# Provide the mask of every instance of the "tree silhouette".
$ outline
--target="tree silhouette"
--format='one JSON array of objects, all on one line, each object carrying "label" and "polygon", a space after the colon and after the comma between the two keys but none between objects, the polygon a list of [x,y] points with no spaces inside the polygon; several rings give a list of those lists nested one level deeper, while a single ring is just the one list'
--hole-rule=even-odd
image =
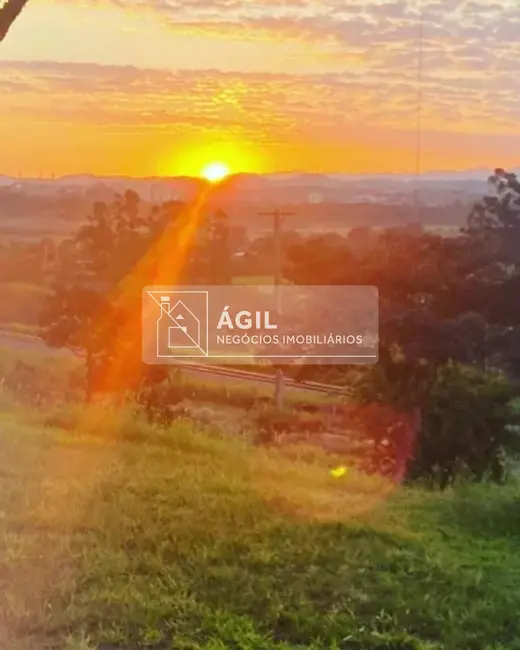
[{"label": "tree silhouette", "polygon": [[87,402],[91,400],[100,376],[110,359],[111,352],[110,344],[117,334],[119,322],[117,311],[107,298],[101,294],[81,286],[69,286],[62,284],[56,287],[41,316],[41,338],[51,347],[68,348],[85,361],[85,386]]},{"label": "tree silhouette", "polygon": [[0,9],[0,42],[4,40],[13,23],[27,4],[29,0],[7,0]]},{"label": "tree silhouette", "polygon": [[[488,181],[488,192],[472,209],[467,225],[459,237],[450,238],[398,228],[364,237],[364,247],[346,239],[337,243],[315,240],[305,242],[288,250],[286,276],[298,284],[376,285],[379,289],[380,355],[378,364],[351,375],[352,394],[366,404],[387,404],[414,416],[410,420],[416,427],[414,456],[408,464],[408,477],[427,476],[444,488],[462,468],[478,481],[490,474],[498,481],[503,467],[500,458],[504,450],[516,452],[517,446],[507,426],[515,421],[510,399],[519,394],[519,386],[510,379],[520,376],[520,308],[518,300],[520,289],[520,184],[515,175],[496,168]],[[393,435],[402,436],[397,428]]]},{"label": "tree silhouette", "polygon": [[56,275],[58,279],[41,315],[41,337],[51,346],[69,348],[85,360],[87,400],[97,393],[119,394],[140,390],[142,380],[161,375],[151,368],[145,368],[141,359],[141,327],[135,327],[136,316],[141,310],[141,289],[148,284],[205,284],[230,282],[231,260],[228,217],[221,211],[202,223],[197,232],[197,239],[181,269],[174,263],[187,213],[183,203],[175,201],[149,207],[134,191],[127,191],[110,203],[96,202],[85,223],[62,249]]}]

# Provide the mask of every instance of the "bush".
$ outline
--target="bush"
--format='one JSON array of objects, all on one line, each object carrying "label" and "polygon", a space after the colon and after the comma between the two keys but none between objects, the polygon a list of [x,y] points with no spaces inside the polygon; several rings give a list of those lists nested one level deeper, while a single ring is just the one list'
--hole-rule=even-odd
[{"label": "bush", "polygon": [[[360,398],[372,411],[363,432],[374,441],[376,448],[387,437],[388,456],[393,455],[391,450],[411,448],[411,442],[415,436],[413,453],[409,454],[406,476],[410,479],[426,479],[432,485],[444,489],[458,477],[464,475],[477,482],[487,479],[497,482],[505,480],[505,458],[520,451],[520,438],[511,427],[519,420],[513,405],[520,388],[503,374],[482,371],[476,368],[450,363],[438,367],[405,365],[400,358],[395,365],[400,365],[398,372],[377,367],[367,370],[358,389]],[[397,390],[392,378],[399,376],[401,382],[414,386],[414,372],[418,372],[416,386],[423,381],[421,389],[411,396],[405,410],[406,396]],[[402,413],[394,420],[395,425],[391,425],[393,407]],[[382,419],[378,425],[370,424],[379,412]],[[419,410],[421,415],[419,423],[412,414]],[[386,417],[384,413],[384,403],[388,406]],[[381,436],[386,429],[388,435]]]},{"label": "bush", "polygon": [[410,477],[424,477],[443,488],[452,482],[457,475],[467,474],[471,479],[479,482],[487,478],[498,483],[505,479],[505,459],[507,455],[516,455],[520,449],[520,439],[511,427],[519,420],[512,401],[518,394],[518,386],[501,374],[484,372],[472,367],[449,364],[438,369],[429,398],[416,448],[415,457],[410,467]]}]

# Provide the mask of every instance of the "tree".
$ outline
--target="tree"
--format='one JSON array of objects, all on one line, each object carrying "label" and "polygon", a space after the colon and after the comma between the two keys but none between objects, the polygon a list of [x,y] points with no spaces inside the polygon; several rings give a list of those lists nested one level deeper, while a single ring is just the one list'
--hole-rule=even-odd
[{"label": "tree", "polygon": [[[377,285],[380,297],[380,359],[378,364],[360,371],[353,388],[362,404],[389,404],[398,413],[408,412],[416,428],[416,452],[409,462],[409,475],[415,477],[440,472],[437,483],[444,488],[463,464],[476,480],[481,480],[489,470],[496,479],[500,474],[497,463],[501,450],[510,443],[504,426],[514,417],[508,405],[519,389],[508,377],[488,371],[492,364],[505,370],[510,370],[513,349],[519,342],[520,309],[517,298],[520,288],[520,247],[510,243],[520,241],[519,184],[514,176],[496,169],[489,183],[498,187],[495,197],[486,197],[474,208],[460,237],[451,239],[404,229],[393,229],[372,236],[363,250],[354,252],[347,242],[333,246],[314,239],[290,251],[289,278],[298,283],[361,285]],[[478,406],[478,422],[468,414]],[[403,427],[393,429],[393,435],[403,436]],[[449,423],[457,421],[457,432]]]},{"label": "tree", "polygon": [[469,215],[464,233],[469,237],[478,240],[481,244],[486,241],[490,264],[500,265],[505,273],[517,273],[520,269],[520,183],[515,174],[509,173],[498,167],[488,179],[488,188],[484,197],[475,203]]},{"label": "tree", "polygon": [[[149,395],[150,382],[163,380],[165,374],[142,364],[141,317],[141,293],[144,286],[176,284],[224,282],[229,281],[230,257],[227,236],[227,217],[221,212],[197,229],[197,242],[186,242],[184,227],[193,223],[189,207],[179,202],[170,202],[147,208],[135,192],[128,191],[111,203],[96,202],[87,220],[70,242],[63,248],[57,282],[41,317],[42,337],[49,345],[69,348],[85,360],[86,390],[87,399],[91,399],[95,392],[119,393],[140,391],[146,381]],[[185,260],[183,245],[189,254]]]},{"label": "tree", "polygon": [[110,361],[110,345],[117,333],[120,322],[120,317],[107,298],[94,290],[85,287],[61,284],[56,286],[42,314],[40,323],[42,328],[41,337],[50,347],[66,347],[85,360],[86,378],[85,376],[86,400],[90,402],[100,381],[100,375]]},{"label": "tree", "polygon": [[112,287],[123,279],[142,257],[156,238],[160,237],[166,226],[167,218],[165,211],[152,210],[150,214],[144,214],[139,195],[132,191],[127,191],[112,203],[96,202],[87,218],[87,223],[79,229],[74,240],[76,252],[76,274],[80,277],[94,277],[96,281]]},{"label": "tree", "polygon": [[117,355],[125,356],[126,362],[135,370],[134,375],[139,379],[142,374],[139,336],[129,337],[124,329],[129,307],[114,300],[114,290],[143,256],[147,249],[165,227],[165,212],[159,208],[144,216],[138,194],[130,191],[119,197],[111,204],[95,203],[86,223],[66,245],[62,245],[57,275],[58,279],[41,315],[42,338],[51,346],[68,348],[85,360],[85,377],[86,397],[89,402],[97,391],[110,391],[120,387],[113,382],[108,370]]},{"label": "tree", "polygon": [[518,299],[520,287],[520,183],[515,174],[510,173],[498,167],[488,179],[488,190],[485,196],[474,205],[468,217],[468,223],[463,233],[474,249],[481,250],[481,267],[473,277],[473,299],[475,307],[484,315],[489,324],[488,345],[496,363],[518,376],[520,375],[520,354],[518,346],[520,342],[520,305]]},{"label": "tree", "polygon": [[207,216],[203,219],[194,242],[190,251],[189,264],[185,267],[186,279],[186,284],[202,284],[225,285],[232,283],[232,267],[231,263],[232,253],[230,238],[229,218],[226,213],[218,209],[215,214]]},{"label": "tree", "polygon": [[0,8],[0,42],[4,40],[12,25],[27,4],[29,0],[6,0],[2,8]]},{"label": "tree", "polygon": [[496,482],[501,482],[505,476],[504,456],[517,455],[520,449],[518,436],[509,428],[519,420],[511,403],[518,394],[518,387],[509,381],[507,377],[499,373],[487,373],[474,367],[448,363],[438,369],[430,391],[428,406],[420,436],[417,441],[414,456],[409,469],[410,477],[427,477],[442,489],[451,484],[458,473],[463,472],[478,483],[487,477]]}]

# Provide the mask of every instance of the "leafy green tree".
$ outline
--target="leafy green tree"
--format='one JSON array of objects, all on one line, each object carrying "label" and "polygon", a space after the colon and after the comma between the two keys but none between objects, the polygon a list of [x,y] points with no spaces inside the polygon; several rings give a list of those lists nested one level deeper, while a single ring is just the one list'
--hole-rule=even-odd
[{"label": "leafy green tree", "polygon": [[520,183],[515,175],[498,167],[488,179],[488,191],[484,197],[474,205],[469,217],[467,226],[464,230],[465,237],[474,249],[480,249],[480,270],[472,277],[472,298],[474,306],[486,319],[489,325],[488,338],[489,354],[493,357],[494,362],[515,375],[520,377],[520,305],[518,298],[520,287]]},{"label": "leafy green tree", "polygon": [[143,375],[140,357],[140,336],[127,328],[128,312],[136,304],[126,305],[114,300],[116,287],[132,270],[164,229],[170,212],[159,208],[144,215],[139,197],[136,193],[128,191],[111,204],[95,203],[86,223],[66,246],[62,245],[60,263],[57,273],[57,281],[41,315],[42,338],[51,346],[69,348],[85,360],[85,387],[87,400],[91,400],[95,392],[116,390],[108,370],[115,360],[124,356],[128,369],[127,377],[136,376],[138,382]]},{"label": "leafy green tree", "polygon": [[502,374],[484,372],[474,367],[449,363],[439,368],[430,391],[422,429],[409,470],[411,477],[426,477],[443,489],[452,482],[458,473],[464,473],[471,479],[479,482],[486,478],[500,483],[504,479],[506,469],[504,461],[507,456],[518,455],[520,438],[510,427],[518,422],[518,417],[512,406],[513,399],[518,395],[518,387]]},{"label": "leafy green tree", "polygon": [[200,228],[197,241],[190,248],[190,257],[180,270],[176,258],[189,212],[181,202],[170,202],[150,208],[144,205],[136,193],[128,191],[110,204],[96,202],[86,222],[66,246],[62,246],[61,266],[57,271],[58,280],[41,316],[42,337],[49,345],[68,348],[85,359],[86,393],[88,400],[97,392],[121,393],[127,391],[150,393],[152,383],[165,379],[158,369],[146,367],[141,362],[141,339],[140,320],[142,287],[148,284],[195,283],[225,282],[229,280],[229,248],[227,244],[227,217],[221,212]]},{"label": "leafy green tree", "polygon": [[117,334],[120,316],[104,295],[85,287],[61,285],[56,287],[45,307],[41,317],[41,338],[51,347],[68,348],[85,361],[86,376],[85,381],[87,401],[91,401],[100,378],[100,374],[110,360],[110,343]]},{"label": "leafy green tree", "polygon": [[89,276],[99,283],[112,287],[123,279],[145,254],[152,244],[165,230],[168,217],[174,221],[178,214],[169,214],[164,208],[145,213],[138,194],[132,191],[127,191],[110,204],[102,202],[94,203],[92,211],[87,218],[87,223],[79,229],[74,239],[75,249],[76,276],[80,281]]},{"label": "leafy green tree", "polygon": [[[389,404],[397,414],[410,413],[409,421],[416,429],[416,454],[409,462],[409,472],[414,476],[436,474],[437,484],[444,488],[463,464],[477,481],[490,472],[497,478],[499,450],[507,449],[505,424],[514,418],[509,405],[519,388],[504,375],[499,381],[495,372],[489,372],[493,366],[508,370],[516,347],[520,344],[517,327],[520,323],[519,291],[520,246],[510,246],[517,236],[519,184],[512,175],[497,169],[490,182],[492,187],[498,186],[495,197],[485,197],[469,215],[468,226],[459,237],[451,239],[404,229],[394,229],[372,236],[363,249],[354,251],[347,243],[308,242],[290,251],[288,274],[295,283],[377,285],[380,296],[380,362],[359,372],[353,388],[362,404]],[[450,422],[461,422],[459,415],[476,407],[478,401],[480,425],[469,417],[459,433],[450,428]],[[449,435],[435,434],[440,422]],[[394,436],[403,437],[403,428],[393,427]]]},{"label": "leafy green tree", "polygon": [[[394,425],[386,427],[387,450],[399,469],[406,465],[406,476],[411,479],[427,478],[431,485],[445,489],[461,472],[476,482],[488,478],[497,482],[503,480],[505,473],[504,456],[520,452],[520,439],[510,426],[518,423],[518,417],[513,408],[513,399],[519,395],[519,387],[503,374],[487,372],[477,367],[452,363],[434,364],[425,360],[410,360],[395,348],[390,355],[386,349],[382,356],[382,363],[366,368],[354,386],[354,395],[365,405],[387,405],[393,408]],[[367,429],[367,436],[380,435],[380,429],[373,426]],[[401,449],[405,456],[399,455]]]}]

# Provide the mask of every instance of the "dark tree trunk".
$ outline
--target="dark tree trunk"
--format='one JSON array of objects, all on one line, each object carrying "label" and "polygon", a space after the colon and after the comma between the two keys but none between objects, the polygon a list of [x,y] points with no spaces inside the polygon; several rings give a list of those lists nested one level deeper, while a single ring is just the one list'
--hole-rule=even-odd
[{"label": "dark tree trunk", "polygon": [[3,41],[12,25],[25,6],[26,6],[29,0],[7,0],[4,5],[0,10],[0,42]]}]

